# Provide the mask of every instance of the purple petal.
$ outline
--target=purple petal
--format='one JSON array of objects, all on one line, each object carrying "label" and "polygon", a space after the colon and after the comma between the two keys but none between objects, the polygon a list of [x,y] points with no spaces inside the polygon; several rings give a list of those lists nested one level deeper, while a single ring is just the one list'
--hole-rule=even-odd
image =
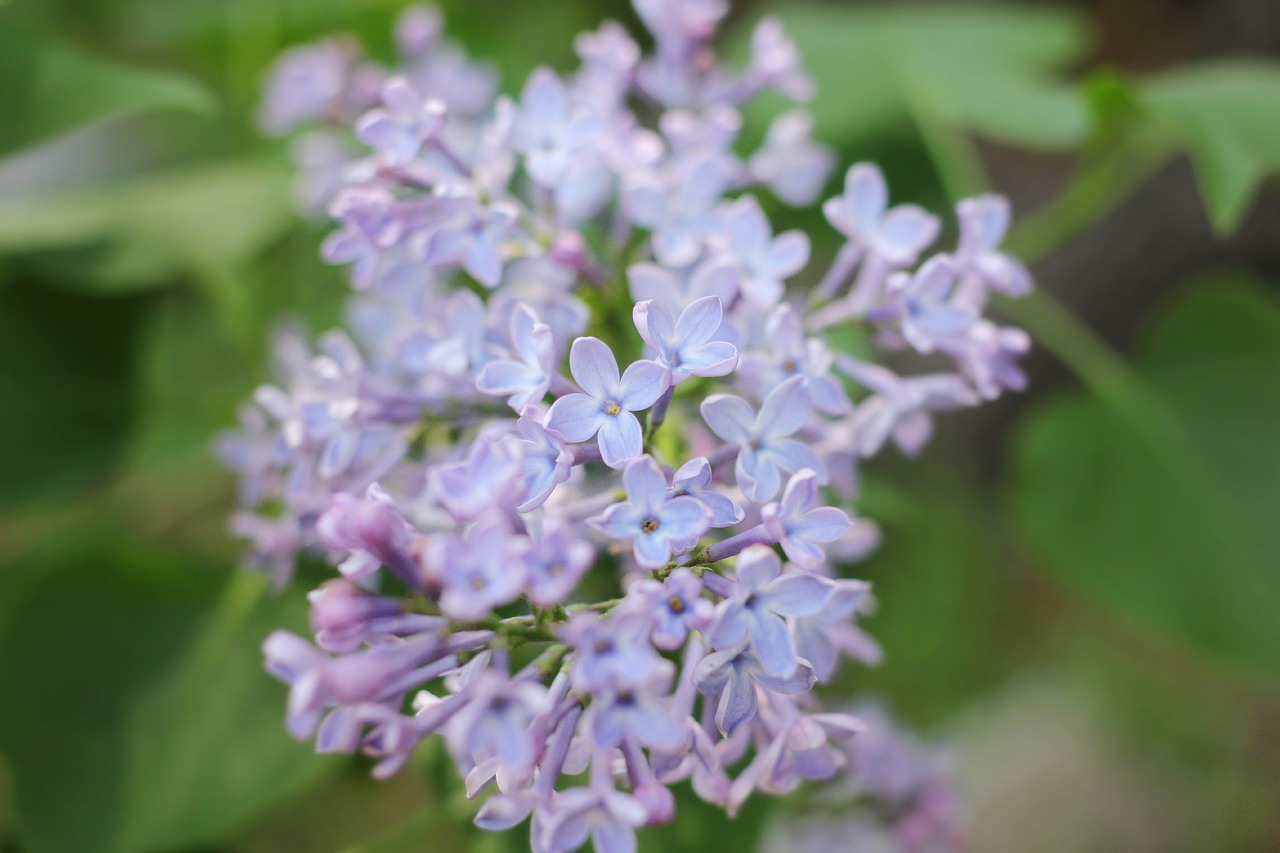
[{"label": "purple petal", "polygon": [[633,363],[625,371],[620,381],[618,403],[628,411],[636,411],[645,409],[654,404],[670,385],[670,373],[666,367],[655,361],[642,360]]},{"label": "purple petal", "polygon": [[621,503],[610,506],[599,516],[587,519],[589,525],[610,537],[620,539],[629,539],[635,537],[645,516],[643,512],[639,511],[629,503]]},{"label": "purple petal", "polygon": [[779,438],[792,434],[802,426],[809,416],[811,403],[807,388],[807,380],[802,376],[794,376],[776,387],[765,399],[756,422],[756,431],[760,436],[770,438]]},{"label": "purple petal", "polygon": [[575,393],[567,395],[555,401],[550,408],[544,421],[545,428],[570,442],[581,442],[593,437],[609,417],[602,409],[600,401],[588,395]]},{"label": "purple petal", "polygon": [[682,541],[695,540],[708,530],[711,520],[711,510],[701,501],[693,497],[684,496],[674,498],[667,502],[661,513],[661,528],[670,538]]},{"label": "purple petal", "polygon": [[888,203],[888,191],[883,175],[875,165],[867,163],[854,164],[847,172],[843,200],[844,206],[852,221],[864,235],[869,233],[883,216]]},{"label": "purple petal", "polygon": [[668,486],[666,478],[652,458],[646,455],[630,463],[623,472],[623,484],[630,503],[638,513],[655,515],[662,511],[667,501]]},{"label": "purple petal", "polygon": [[808,446],[798,441],[790,439],[773,440],[760,456],[766,456],[779,467],[789,472],[793,472],[806,468],[814,469],[820,482],[826,479],[826,469],[814,451]]},{"label": "purple petal", "polygon": [[598,441],[603,462],[611,468],[618,469],[631,460],[641,455],[643,448],[643,435],[638,419],[628,411],[624,410],[615,415],[602,414],[599,422]]},{"label": "purple petal", "polygon": [[821,609],[829,597],[832,590],[831,581],[821,576],[806,572],[792,572],[774,580],[758,593],[767,608],[781,616],[809,616]]},{"label": "purple petal", "polygon": [[[715,620],[708,633],[708,642],[717,649],[734,649],[742,643],[746,636],[746,612],[741,602],[735,599],[731,599],[724,602],[718,610]],[[709,667],[710,656],[699,665]],[[726,663],[725,670],[730,668]]]},{"label": "purple petal", "polygon": [[769,453],[758,452],[748,447],[743,447],[735,461],[735,475],[739,486],[750,500],[760,503],[773,499],[781,483],[781,476],[775,463]]},{"label": "purple petal", "polygon": [[893,263],[910,263],[920,251],[935,239],[940,228],[939,220],[916,205],[900,205],[889,212],[880,225],[876,237],[876,251]]},{"label": "purple petal", "polygon": [[736,347],[726,342],[710,342],[692,351],[685,351],[681,357],[681,368],[684,373],[703,377],[714,377],[723,376],[733,372],[738,363],[738,352]]},{"label": "purple petal", "polygon": [[720,327],[723,315],[723,307],[718,296],[705,296],[694,301],[684,310],[675,326],[674,335],[682,347],[696,347],[711,340]]},{"label": "purple petal", "polygon": [[736,569],[738,582],[743,591],[749,593],[755,592],[781,575],[782,571],[781,562],[770,547],[763,545],[753,545],[743,551],[738,560]]},{"label": "purple petal", "polygon": [[711,430],[723,440],[731,444],[746,445],[751,441],[751,431],[755,418],[755,412],[747,401],[735,395],[718,394],[709,396],[700,406],[701,414]]},{"label": "purple petal", "polygon": [[633,542],[633,550],[637,563],[643,568],[652,570],[661,568],[669,562],[671,553],[670,539],[658,533],[646,533],[641,530]]},{"label": "purple petal", "polygon": [[810,255],[810,243],[807,235],[797,229],[780,234],[773,243],[769,253],[769,263],[772,274],[780,278],[788,278],[803,269]]},{"label": "purple petal", "polygon": [[845,512],[835,507],[820,507],[804,513],[792,522],[788,532],[790,536],[814,542],[831,542],[844,535],[852,526],[852,521]]},{"label": "purple petal", "polygon": [[743,724],[751,720],[756,714],[756,695],[754,683],[749,677],[735,673],[731,676],[718,705],[716,715],[717,725],[725,735],[731,735]]},{"label": "purple petal", "polygon": [[619,391],[620,380],[616,358],[608,346],[599,339],[592,337],[582,337],[575,340],[570,351],[570,370],[574,378],[588,395],[602,401],[615,396]]},{"label": "purple petal", "polygon": [[643,340],[658,354],[665,357],[674,349],[675,325],[670,310],[661,302],[652,299],[636,302],[633,311],[633,321]]},{"label": "purple petal", "polygon": [[797,659],[794,640],[788,627],[782,618],[769,614],[753,614],[748,615],[752,648],[765,672],[771,675],[784,677],[789,675],[796,669]]}]

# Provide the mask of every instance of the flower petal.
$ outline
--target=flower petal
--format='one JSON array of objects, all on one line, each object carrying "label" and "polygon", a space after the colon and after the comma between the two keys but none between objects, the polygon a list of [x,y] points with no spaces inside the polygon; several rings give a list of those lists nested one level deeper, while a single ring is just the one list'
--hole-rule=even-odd
[{"label": "flower petal", "polygon": [[628,411],[624,410],[613,416],[603,413],[599,424],[598,441],[603,462],[611,468],[618,469],[642,454],[643,448],[643,435],[638,419]]},{"label": "flower petal", "polygon": [[600,401],[588,395],[574,393],[562,397],[554,402],[548,411],[544,423],[546,429],[557,434],[568,442],[580,442],[585,441],[597,433],[605,420],[609,418],[602,409]]},{"label": "flower petal", "polygon": [[616,358],[608,346],[602,341],[593,337],[580,337],[574,341],[570,353],[570,370],[574,378],[587,394],[602,401],[615,396],[618,392],[620,381]]},{"label": "flower petal", "polygon": [[747,445],[751,440],[756,413],[747,401],[738,396],[725,394],[710,395],[701,405],[700,410],[703,418],[712,431],[723,440],[731,444]]},{"label": "flower petal", "polygon": [[626,369],[619,384],[618,401],[621,406],[628,411],[638,411],[652,406],[670,385],[670,372],[666,367],[656,361],[642,360],[633,363]]}]

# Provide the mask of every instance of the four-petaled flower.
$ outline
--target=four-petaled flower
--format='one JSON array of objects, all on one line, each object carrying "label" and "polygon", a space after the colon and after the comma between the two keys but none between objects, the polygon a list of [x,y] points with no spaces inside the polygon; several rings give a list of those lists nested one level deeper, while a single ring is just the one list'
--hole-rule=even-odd
[{"label": "four-petaled flower", "polygon": [[610,467],[619,468],[642,454],[643,438],[640,423],[633,413],[652,406],[669,386],[669,371],[658,362],[643,360],[632,363],[620,377],[617,362],[610,348],[596,337],[583,337],[574,341],[570,353],[570,371],[585,393],[571,393],[555,401],[545,417],[544,426],[571,442],[583,442],[597,435],[602,460]]},{"label": "four-petaled flower", "polygon": [[514,355],[519,359],[489,361],[476,379],[476,388],[486,394],[509,395],[508,403],[518,412],[540,402],[547,392],[554,367],[555,345],[553,334],[549,326],[539,321],[533,311],[525,304],[517,304],[512,311],[510,326],[510,340]]},{"label": "four-petaled flower", "polygon": [[818,495],[818,482],[816,473],[809,469],[802,469],[790,478],[780,502],[768,504],[761,509],[761,517],[766,528],[779,543],[789,560],[802,569],[817,570],[824,563],[824,553],[817,543],[832,542],[846,533],[853,525],[845,511],[829,506],[816,506]]},{"label": "four-petaled flower", "polygon": [[711,295],[696,300],[683,311],[676,321],[667,306],[655,300],[647,300],[636,303],[633,312],[634,323],[642,338],[657,354],[656,360],[670,370],[672,386],[677,385],[690,376],[715,377],[727,375],[735,369],[738,359],[737,349],[732,343],[712,340],[720,327],[723,311],[719,297]]},{"label": "four-petaled flower", "polygon": [[628,501],[610,506],[602,515],[588,520],[589,524],[609,536],[620,539],[631,539],[637,563],[646,570],[664,567],[677,547],[687,549],[710,528],[713,513],[704,503],[690,496],[670,497],[666,478],[651,457],[645,455],[629,464],[622,475]]},{"label": "four-petaled flower", "polygon": [[800,571],[783,574],[781,561],[771,549],[763,545],[754,545],[739,555],[737,570],[738,587],[735,594],[718,605],[715,620],[707,636],[714,647],[722,650],[738,648],[745,642],[752,649],[765,673],[778,677],[790,676],[799,664],[794,638],[785,618],[810,615],[820,610],[833,589],[833,580],[814,574]]},{"label": "four-petaled flower", "polygon": [[746,400],[733,395],[721,394],[709,396],[700,407],[704,420],[721,439],[739,448],[735,464],[737,482],[749,499],[759,502],[768,501],[775,495],[781,483],[780,471],[793,472],[807,467],[825,475],[825,469],[812,450],[801,442],[787,437],[800,429],[808,418],[811,404],[807,389],[807,380],[802,376],[796,376],[777,386],[765,399],[758,414]]},{"label": "four-petaled flower", "polygon": [[876,166],[866,163],[853,165],[847,172],[843,195],[824,202],[823,211],[830,223],[850,240],[875,256],[897,268],[914,262],[919,252],[936,238],[940,225],[939,220],[916,205],[901,205],[888,210],[888,190],[882,174]]}]

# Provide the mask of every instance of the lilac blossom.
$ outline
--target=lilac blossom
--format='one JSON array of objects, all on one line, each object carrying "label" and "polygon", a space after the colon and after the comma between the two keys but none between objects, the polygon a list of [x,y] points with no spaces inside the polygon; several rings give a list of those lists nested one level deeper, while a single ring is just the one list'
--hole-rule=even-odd
[{"label": "lilac blossom", "polygon": [[735,469],[738,483],[748,497],[757,502],[767,501],[775,495],[781,483],[780,471],[794,472],[803,468],[822,470],[822,464],[807,446],[789,437],[802,427],[809,415],[810,401],[805,378],[797,376],[777,386],[766,398],[758,413],[742,398],[731,395],[712,395],[702,403],[701,412],[709,427],[723,440],[738,447]]},{"label": "lilac blossom", "polygon": [[557,399],[548,411],[544,425],[570,442],[584,442],[597,435],[602,458],[611,468],[619,468],[641,454],[643,447],[641,427],[633,412],[645,409],[654,404],[670,384],[670,374],[665,367],[655,361],[636,361],[619,377],[617,361],[609,347],[596,337],[575,339],[570,352],[570,371],[584,393],[573,393]]},{"label": "lilac blossom", "polygon": [[365,114],[356,124],[356,134],[359,139],[373,148],[384,162],[393,167],[408,165],[418,154],[424,144],[435,137],[445,125],[446,108],[443,102],[433,98],[424,100],[407,81],[401,78],[393,78],[384,85],[382,91],[382,107]]},{"label": "lilac blossom", "polygon": [[487,363],[479,374],[476,381],[477,388],[486,394],[509,395],[508,402],[517,412],[522,412],[531,405],[540,402],[547,392],[554,368],[555,342],[551,328],[544,323],[540,323],[532,310],[524,304],[517,304],[512,311],[510,327],[510,343],[517,360],[494,360]]},{"label": "lilac blossom", "polygon": [[691,376],[716,377],[731,373],[737,365],[737,349],[730,343],[713,339],[720,327],[723,314],[720,299],[712,294],[690,304],[675,321],[665,304],[652,300],[637,302],[633,313],[635,325],[641,336],[656,354],[656,361],[670,370],[671,384],[675,386]]},{"label": "lilac blossom", "polygon": [[[335,224],[321,255],[347,269],[353,290],[346,326],[311,343],[300,330],[276,338],[274,381],[258,389],[218,452],[241,479],[232,530],[249,541],[248,561],[284,586],[302,552],[327,556],[334,574],[308,596],[313,640],[278,631],[263,646],[268,670],[287,685],[285,727],[323,752],[365,753],[377,779],[399,772],[424,740],[442,736],[484,829],[506,830],[527,819],[534,853],[567,853],[590,839],[598,853],[634,853],[638,828],[676,818],[672,785],[689,779],[696,795],[733,815],[753,793],[786,794],[808,779],[850,784],[907,850],[952,837],[950,789],[930,771],[895,787],[869,772],[854,716],[825,712],[812,690],[849,660],[876,665],[881,651],[860,623],[874,608],[868,584],[839,576],[878,542],[878,527],[855,514],[859,462],[891,441],[912,455],[930,439],[934,414],[1022,388],[1026,333],[984,317],[991,292],[1017,296],[1031,285],[1026,269],[998,248],[1011,218],[1005,200],[987,195],[958,204],[960,243],[953,254],[929,253],[941,221],[912,205],[890,207],[884,178],[872,164],[857,164],[823,212],[846,241],[809,295],[810,236],[774,220],[756,200],[762,189],[791,205],[813,202],[835,164],[804,111],[784,112],[755,151],[743,145],[744,117],[766,89],[795,102],[813,94],[796,45],[773,18],[755,27],[745,68],[724,61],[713,43],[727,0],[634,0],[652,39],[634,39],[615,22],[576,39],[579,69],[537,70],[499,96],[496,73],[445,39],[441,14],[423,6],[406,10],[394,32],[400,62],[381,69],[347,39],[292,50],[273,68],[261,116],[264,129],[292,134],[309,206],[323,205]],[[842,352],[849,339],[895,354],[895,374],[868,351]]]},{"label": "lilac blossom", "polygon": [[756,545],[744,551],[738,559],[737,572],[738,584],[734,595],[719,604],[708,638],[713,647],[723,650],[737,647],[745,642],[749,646],[765,672],[772,676],[783,677],[790,675],[800,663],[786,618],[810,615],[818,611],[832,592],[832,580],[806,572],[783,573],[782,564],[772,550],[762,545]]},{"label": "lilac blossom", "polygon": [[802,469],[790,478],[780,502],[768,504],[760,509],[764,526],[778,542],[789,560],[798,567],[809,570],[815,570],[821,567],[826,557],[820,545],[834,541],[852,529],[852,522],[844,511],[834,507],[816,505],[819,497],[817,474],[809,469]]},{"label": "lilac blossom", "polygon": [[903,205],[889,209],[888,204],[888,190],[882,174],[873,164],[861,163],[850,168],[846,175],[843,195],[824,203],[823,210],[828,221],[851,241],[863,247],[869,253],[896,267],[913,263],[920,252],[936,238],[940,225],[938,219],[915,205]]},{"label": "lilac blossom", "polygon": [[712,511],[698,499],[687,496],[669,497],[668,481],[651,457],[645,456],[630,463],[624,471],[623,480],[628,502],[612,505],[601,516],[588,520],[591,525],[611,538],[631,539],[636,561],[642,568],[655,569],[664,566],[670,559],[673,551],[682,546],[686,549],[710,528]]}]

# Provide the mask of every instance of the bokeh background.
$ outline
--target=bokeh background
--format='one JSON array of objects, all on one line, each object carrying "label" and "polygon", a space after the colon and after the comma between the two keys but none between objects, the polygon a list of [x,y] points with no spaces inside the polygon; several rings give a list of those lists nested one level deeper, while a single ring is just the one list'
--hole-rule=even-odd
[{"label": "bokeh background", "polygon": [[[731,53],[762,13],[782,15],[819,84],[816,133],[848,162],[877,160],[895,197],[942,210],[960,196],[992,187],[1011,196],[1019,215],[1010,246],[1032,264],[1042,293],[1005,311],[1036,337],[1029,392],[947,418],[922,459],[880,458],[869,466],[861,513],[883,523],[884,548],[852,571],[875,582],[881,609],[866,625],[887,650],[880,670],[849,672],[840,690],[878,695],[907,723],[951,746],[970,807],[974,851],[1280,851],[1280,186],[1266,177],[1280,167],[1280,6],[1272,0],[1098,0],[1072,3],[736,3],[725,36]],[[430,751],[392,783],[372,783],[362,761],[321,759],[283,733],[283,689],[262,673],[258,645],[272,627],[305,622],[301,592],[268,595],[260,578],[236,571],[240,547],[225,531],[235,483],[212,459],[212,441],[267,370],[267,329],[286,314],[320,332],[340,322],[344,277],[316,258],[325,225],[295,214],[284,146],[260,137],[252,121],[264,68],[284,46],[344,29],[386,57],[399,0],[10,0],[0,3],[0,851],[282,851],[509,850],[527,842],[472,833],[450,772]],[[441,0],[453,37],[501,67],[508,92],[538,63],[569,67],[572,35],[608,16],[639,26],[620,0]],[[674,853],[731,846],[748,851],[776,805],[756,799],[735,823],[690,804],[673,827],[642,833],[642,847]],[[808,227],[819,259],[837,248],[820,215],[774,210],[777,225]],[[764,113],[748,116],[748,136],[762,131]]]}]

